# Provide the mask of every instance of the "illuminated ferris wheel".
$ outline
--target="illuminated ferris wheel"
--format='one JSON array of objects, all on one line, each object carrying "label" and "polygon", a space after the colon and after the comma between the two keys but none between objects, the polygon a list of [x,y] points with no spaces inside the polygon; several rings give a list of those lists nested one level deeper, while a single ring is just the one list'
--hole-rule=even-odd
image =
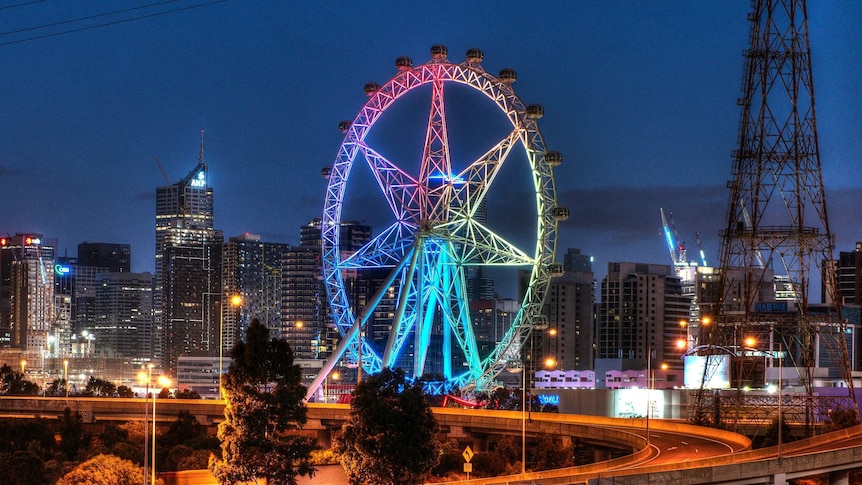
[{"label": "illuminated ferris wheel", "polygon": [[[415,67],[408,57],[395,60],[399,73],[384,85],[366,84],[368,99],[352,122],[342,122],[340,129],[346,134],[332,166],[324,170],[328,180],[322,222],[323,276],[335,324],[342,337],[337,350],[318,377],[319,382],[339,361],[360,362],[364,373],[375,373],[386,367],[400,367],[415,378],[431,372],[466,390],[488,390],[502,369],[520,370],[520,348],[534,328],[548,325],[540,310],[552,275],[561,274],[562,266],[554,262],[558,221],[568,218],[568,209],[557,205],[552,169],[563,161],[559,152],[547,151],[536,122],[544,114],[541,105],[525,105],[511,88],[517,73],[505,68],[497,77],[482,69],[483,52],[470,48],[465,62],[458,64],[448,61],[446,46],[434,45],[429,63]],[[488,345],[479,348],[467,296],[467,277],[470,267],[523,269],[522,298],[506,328]],[[456,84],[472,88],[472,96],[491,101],[508,121],[504,136],[487,141],[485,153],[460,167],[453,166],[444,96]],[[526,228],[530,248],[522,248],[494,231],[480,214],[487,195],[493,193],[495,180],[509,158],[525,159],[534,197],[524,201],[534,222]],[[375,146],[368,135],[391,107],[413,90],[430,93],[430,108],[419,162],[389,156],[385,146]],[[356,188],[359,170],[376,183],[375,193],[392,222],[356,252],[342,251],[342,215],[349,207],[348,191]],[[373,281],[375,290],[366,292],[360,299],[353,290],[357,280]]]}]

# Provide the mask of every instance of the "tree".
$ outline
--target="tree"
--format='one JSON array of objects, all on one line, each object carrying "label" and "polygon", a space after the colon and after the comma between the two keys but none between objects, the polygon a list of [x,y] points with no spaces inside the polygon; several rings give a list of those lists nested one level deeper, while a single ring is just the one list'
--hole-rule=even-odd
[{"label": "tree", "polygon": [[537,471],[560,468],[569,467],[574,465],[574,453],[572,447],[564,447],[560,438],[549,435],[541,435],[538,440],[535,446],[530,450],[535,464],[533,469]]},{"label": "tree", "polygon": [[100,397],[115,397],[117,390],[116,385],[107,380],[91,376],[87,383],[83,394],[87,396]]},{"label": "tree", "polygon": [[64,413],[60,421],[59,429],[61,440],[60,447],[69,459],[74,459],[80,449],[84,447],[88,440],[84,433],[83,419],[77,410],[73,415],[69,407],[64,409]]},{"label": "tree", "polygon": [[246,333],[246,342],[238,341],[231,350],[232,363],[222,381],[226,401],[224,421],[219,425],[218,436],[221,441],[221,458],[215,457],[210,461],[210,469],[221,484],[225,484],[265,479],[269,485],[295,485],[297,475],[313,475],[314,469],[309,460],[314,444],[313,438],[290,433],[300,429],[306,422],[307,409],[303,401],[306,389],[301,383],[301,372],[299,366],[294,364],[293,351],[284,339],[269,340],[268,331],[257,319],[253,319]]},{"label": "tree", "polygon": [[118,397],[123,398],[134,398],[135,394],[133,390],[129,387],[124,385],[118,385],[116,391]]},{"label": "tree", "polygon": [[44,483],[45,474],[43,462],[38,456],[31,452],[27,451],[17,451],[11,454],[0,454],[0,463],[4,463],[0,468],[4,472],[0,474],[0,485],[39,485]]},{"label": "tree", "polygon": [[352,399],[350,417],[335,440],[335,451],[341,455],[341,462],[346,471],[351,484],[404,485],[422,483],[439,459],[441,446],[437,439],[438,425],[433,415],[420,385],[407,382],[402,369],[392,370],[387,368],[357,385]]},{"label": "tree", "polygon": [[[115,456],[102,454],[94,457],[77,466],[58,481],[55,485],[76,485],[80,484],[97,485],[137,485],[144,482],[143,468],[136,465],[130,461],[121,459]],[[164,485],[164,481],[158,478],[157,483]]]},{"label": "tree", "polygon": [[23,373],[14,370],[7,364],[3,364],[0,368],[0,394],[13,395],[38,395],[39,391],[39,386],[31,381],[27,381]]},{"label": "tree", "polygon": [[201,399],[200,394],[196,391],[192,389],[184,389],[176,391],[174,397],[177,399]]}]

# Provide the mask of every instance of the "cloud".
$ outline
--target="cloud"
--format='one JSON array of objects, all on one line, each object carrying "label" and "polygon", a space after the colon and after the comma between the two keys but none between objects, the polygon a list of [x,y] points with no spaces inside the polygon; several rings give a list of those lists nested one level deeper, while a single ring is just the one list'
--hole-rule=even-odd
[{"label": "cloud", "polygon": [[10,168],[4,165],[0,165],[0,176],[18,177],[23,175],[23,171],[19,169]]}]

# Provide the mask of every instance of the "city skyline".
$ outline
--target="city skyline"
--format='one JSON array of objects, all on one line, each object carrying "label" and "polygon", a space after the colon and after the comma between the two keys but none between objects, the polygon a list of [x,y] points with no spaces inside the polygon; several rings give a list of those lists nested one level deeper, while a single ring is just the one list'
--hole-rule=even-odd
[{"label": "city skyline", "polygon": [[[671,264],[661,232],[660,207],[673,212],[679,233],[694,260],[694,231],[700,232],[708,261],[715,262],[727,204],[732,151],[737,141],[743,50],[748,47],[748,1],[714,4],[605,2],[509,4],[506,10],[444,2],[433,10],[387,3],[374,6],[269,5],[252,8],[230,2],[53,37],[9,44],[30,35],[7,32],[134,6],[135,2],[97,6],[21,7],[9,10],[2,23],[0,59],[17,67],[0,81],[7,98],[3,111],[8,121],[0,131],[0,189],[6,195],[0,233],[37,232],[58,240],[57,255],[71,253],[83,241],[132,244],[132,271],[154,271],[153,207],[156,188],[179,181],[197,162],[200,130],[205,130],[205,156],[216,201],[214,227],[230,237],[250,231],[272,242],[299,243],[299,227],[321,213],[325,184],[319,169],[332,163],[341,139],[337,122],[353,118],[365,99],[361,87],[367,82],[383,83],[395,74],[394,58],[407,54],[417,65],[427,61],[431,44],[445,43],[454,62],[470,47],[483,48],[487,71],[511,67],[519,73],[515,89],[526,103],[543,103],[546,115],[539,123],[549,148],[563,152],[564,164],[555,172],[560,201],[573,215],[560,229],[558,258],[570,246],[596,257],[593,269],[600,280],[609,260]],[[855,33],[855,20],[862,19],[862,5],[820,1],[809,8],[819,140],[832,229],[837,236],[836,251],[851,249],[862,232],[854,233],[852,214],[862,201],[858,185],[862,169],[853,156],[862,151],[862,101],[861,41]],[[514,203],[489,210],[518,215],[521,208]],[[156,156],[166,171],[166,181],[152,157]]]}]

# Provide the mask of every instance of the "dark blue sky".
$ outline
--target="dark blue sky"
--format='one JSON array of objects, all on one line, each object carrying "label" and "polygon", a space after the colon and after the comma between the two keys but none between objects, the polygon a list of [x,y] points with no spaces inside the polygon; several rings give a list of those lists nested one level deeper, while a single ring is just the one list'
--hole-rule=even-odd
[{"label": "dark blue sky", "polygon": [[[363,84],[372,81],[382,84],[395,75],[394,58],[406,54],[417,64],[427,62],[431,44],[447,44],[451,60],[460,62],[468,47],[482,48],[488,72],[510,67],[519,72],[515,90],[526,103],[543,103],[546,115],[539,124],[549,147],[564,153],[565,163],[555,171],[559,198],[573,213],[560,231],[559,248],[576,247],[597,257],[594,270],[602,278],[608,261],[671,262],[661,234],[660,207],[673,211],[680,237],[693,249],[695,230],[700,232],[708,258],[715,262],[728,195],[726,187],[737,137],[743,49],[747,49],[749,0],[698,2],[684,1],[324,2],[232,1],[69,34],[19,42],[24,39],[207,2],[183,0],[157,7],[44,29],[0,35],[0,194],[0,234],[31,231],[59,239],[59,247],[73,255],[81,241],[131,243],[134,271],[153,271],[155,187],[166,183],[152,159],[157,154],[173,183],[195,166],[201,129],[206,130],[206,158],[216,199],[215,225],[228,237],[251,231],[270,241],[298,243],[299,226],[321,212],[325,184],[319,170],[333,161],[342,136],[337,130],[338,121],[353,118],[364,101]],[[809,5],[819,138],[832,227],[840,249],[849,250],[862,233],[855,219],[862,204],[862,132],[862,2],[823,0]],[[3,33],[147,4],[128,0],[68,2],[51,0],[0,11],[0,29]]]}]

